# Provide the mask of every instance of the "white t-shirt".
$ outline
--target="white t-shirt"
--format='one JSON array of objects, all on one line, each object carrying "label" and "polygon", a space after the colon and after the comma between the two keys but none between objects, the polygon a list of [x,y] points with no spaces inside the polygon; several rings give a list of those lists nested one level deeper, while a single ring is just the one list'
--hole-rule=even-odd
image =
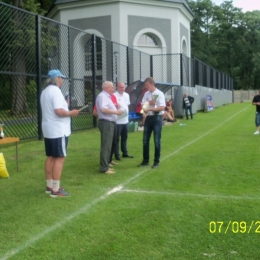
[{"label": "white t-shirt", "polygon": [[[142,100],[142,105],[146,102],[153,100],[153,96],[155,95],[159,95],[158,96],[156,100],[156,107],[162,106],[165,107],[166,105],[165,101],[165,97],[162,91],[161,91],[156,88],[157,89],[153,92],[148,91],[146,92],[145,93]],[[150,115],[154,115],[154,113],[153,111],[149,111],[148,116]],[[161,111],[157,114],[161,115],[165,112]],[[154,106],[150,105],[150,108],[154,108]]]},{"label": "white t-shirt", "polygon": [[124,111],[123,115],[125,115],[124,117],[120,118],[120,116],[118,116],[119,118],[116,122],[116,124],[127,124],[129,120],[128,119],[129,109],[130,101],[129,94],[125,92],[121,95],[117,90],[114,94],[116,97],[121,110],[125,110]]},{"label": "white t-shirt", "polygon": [[48,85],[42,92],[40,99],[42,114],[42,126],[43,136],[50,139],[57,138],[65,136],[69,136],[71,133],[71,125],[70,127],[71,119],[69,116],[64,117],[60,117],[56,115],[55,110],[61,108],[68,111],[68,105],[59,87],[52,85]]}]

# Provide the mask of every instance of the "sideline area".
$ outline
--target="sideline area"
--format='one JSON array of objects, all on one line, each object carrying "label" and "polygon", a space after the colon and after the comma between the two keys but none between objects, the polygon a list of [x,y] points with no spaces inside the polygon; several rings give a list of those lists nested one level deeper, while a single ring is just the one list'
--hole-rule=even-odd
[{"label": "sideline area", "polygon": [[[0,252],[0,260],[6,260],[21,253],[25,250],[29,250],[38,241],[46,237],[52,232],[57,232],[57,229],[64,229],[67,224],[75,221],[75,219],[81,215],[85,214],[102,202],[106,201],[110,197],[118,193],[124,194],[125,193],[147,193],[148,195],[159,194],[167,196],[171,195],[197,197],[204,197],[208,199],[217,199],[252,200],[260,200],[259,196],[236,195],[206,194],[196,193],[196,191],[192,191],[188,192],[184,190],[181,192],[174,190],[168,192],[145,189],[138,185],[140,180],[149,174],[152,178],[156,178],[150,167],[142,169],[136,167],[131,169],[131,172],[127,172],[126,176],[118,179],[116,177],[110,184],[110,189],[102,193],[102,189],[95,193],[96,195],[101,192],[101,195],[87,199],[87,203],[84,203],[84,198],[78,205],[82,204],[78,209],[72,206],[70,200],[62,200],[62,205],[70,204],[70,207],[63,217],[59,217],[59,220],[50,224],[40,231],[40,229],[33,235],[34,232],[30,233],[30,239],[28,235],[24,243],[20,243],[19,241],[10,243],[14,245],[5,252],[3,252],[3,246]],[[207,120],[211,127],[206,128],[197,135],[194,133],[192,137],[191,132],[186,132],[186,138],[184,133],[183,135],[186,139],[170,149],[163,155],[161,160],[162,164],[161,168],[163,168],[167,161],[169,164],[175,157],[188,148],[192,150],[196,150],[196,146],[198,142],[203,140],[213,134],[233,120],[241,121],[241,117],[244,118],[246,113],[252,106],[244,103],[226,114],[228,114],[223,121],[218,119],[210,120],[208,118],[200,119],[202,124],[203,120]],[[69,152],[73,153],[77,150],[80,140],[78,140],[74,147],[69,147]],[[167,127],[167,132],[172,127],[179,127],[179,121],[175,125]],[[59,204],[59,200],[55,201],[51,200],[51,206]],[[90,181],[94,182],[98,179],[92,176]],[[137,186],[137,189],[128,187],[130,185]],[[42,155],[38,155],[37,160],[40,158],[43,159]],[[190,125],[186,128],[191,130],[192,125]],[[16,178],[18,176],[14,174],[12,178]],[[7,216],[3,215],[3,222]],[[218,111],[220,118],[221,118],[220,110]],[[210,114],[204,114],[206,118]],[[8,198],[5,198],[5,202],[8,202]],[[4,236],[0,239],[4,242]],[[67,160],[71,160],[69,158],[70,154],[69,153]],[[167,165],[174,168],[174,163],[173,165]],[[127,165],[129,166],[130,162],[128,160]],[[91,142],[87,144],[91,147]],[[64,182],[66,182],[66,177],[64,177]],[[42,197],[38,199],[42,202]],[[92,133],[98,136],[98,133]],[[79,153],[82,151],[80,147]],[[74,167],[72,163],[70,167]],[[163,174],[163,170],[159,173]],[[95,258],[99,260],[103,258]],[[186,260],[190,258],[182,258]],[[140,139],[141,135],[137,137]],[[138,133],[133,133],[134,135]]]}]

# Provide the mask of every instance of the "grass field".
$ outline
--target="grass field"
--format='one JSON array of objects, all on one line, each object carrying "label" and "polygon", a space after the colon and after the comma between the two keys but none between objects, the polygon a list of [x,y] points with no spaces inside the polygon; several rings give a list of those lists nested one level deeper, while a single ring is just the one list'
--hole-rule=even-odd
[{"label": "grass field", "polygon": [[[222,260],[229,259],[252,260],[260,259],[260,204],[259,151],[260,135],[253,135],[255,130],[254,123],[255,107],[248,102],[220,107],[209,113],[197,113],[192,121],[180,120],[175,124],[163,127],[161,164],[157,170],[150,167],[138,168],[137,166],[142,160],[142,132],[129,133],[128,146],[129,152],[135,159],[124,159],[115,167],[116,175],[103,175],[99,173],[99,155],[100,135],[97,129],[71,134],[61,185],[73,195],[68,198],[51,198],[45,192],[45,180],[43,168],[45,158],[43,141],[24,141],[19,143],[19,163],[20,171],[16,173],[15,147],[11,145],[1,146],[11,179],[0,179],[1,200],[0,207],[0,259],[24,260],[30,259],[89,260],[154,260],[165,259],[188,260],[215,259]],[[151,158],[153,158],[153,143],[151,139]]]}]

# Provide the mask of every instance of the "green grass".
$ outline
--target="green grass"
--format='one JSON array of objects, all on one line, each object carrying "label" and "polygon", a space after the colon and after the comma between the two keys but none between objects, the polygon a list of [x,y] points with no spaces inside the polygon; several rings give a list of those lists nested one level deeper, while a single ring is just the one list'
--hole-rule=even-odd
[{"label": "green grass", "polygon": [[[103,175],[99,173],[99,157],[100,135],[97,129],[78,132],[71,135],[61,184],[73,195],[69,198],[57,199],[50,198],[45,192],[44,162],[45,158],[43,141],[23,141],[19,143],[19,163],[20,171],[16,173],[15,149],[13,145],[0,146],[5,158],[11,179],[0,179],[1,198],[0,209],[1,214],[0,229],[0,259],[25,260],[25,259],[104,260],[177,259],[175,260],[212,259],[223,260],[227,259],[252,260],[259,259],[259,248],[260,226],[260,217],[259,140],[260,136],[254,135],[254,107],[249,103],[241,103],[221,107],[209,113],[197,113],[192,121],[180,120],[175,124],[163,127],[161,163],[157,170],[149,167],[137,168],[142,159],[142,132],[129,133],[128,145],[129,153],[134,155],[134,159],[124,159],[115,167],[116,175]],[[216,223],[217,227],[215,233],[212,225],[210,233],[209,222]],[[155,148],[151,139],[151,159]],[[107,193],[120,186],[121,190]],[[186,126],[178,125],[186,122]],[[223,222],[221,228],[218,222]]]}]

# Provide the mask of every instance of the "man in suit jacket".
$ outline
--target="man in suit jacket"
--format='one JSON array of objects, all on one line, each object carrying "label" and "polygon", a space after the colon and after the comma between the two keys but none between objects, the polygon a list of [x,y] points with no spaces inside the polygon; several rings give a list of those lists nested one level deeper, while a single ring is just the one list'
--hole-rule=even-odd
[{"label": "man in suit jacket", "polygon": [[186,117],[187,121],[189,118],[188,114],[188,110],[189,110],[191,119],[193,119],[192,108],[192,103],[194,102],[194,98],[190,96],[186,93],[185,92],[183,99],[183,107],[185,110]]}]

